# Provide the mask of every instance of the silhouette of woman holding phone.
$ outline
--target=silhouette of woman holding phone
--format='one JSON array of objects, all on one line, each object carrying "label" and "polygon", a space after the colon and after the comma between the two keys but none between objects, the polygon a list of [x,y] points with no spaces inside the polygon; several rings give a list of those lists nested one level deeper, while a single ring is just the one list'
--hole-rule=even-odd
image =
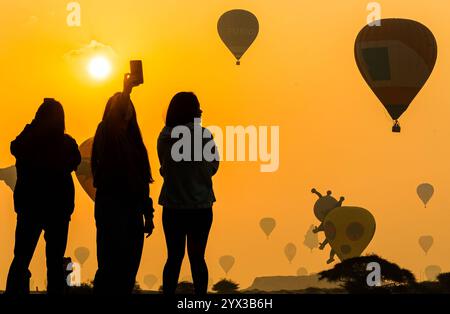
[{"label": "silhouette of woman holding phone", "polygon": [[[208,280],[208,269],[204,257],[208,238],[213,218],[212,206],[216,199],[213,190],[212,178],[219,169],[219,158],[215,144],[209,131],[201,127],[200,120],[202,113],[199,102],[195,94],[183,92],[174,96],[168,108],[165,126],[161,132],[158,141],[158,154],[161,166],[160,171],[164,181],[158,203],[163,206],[163,225],[166,241],[168,255],[163,274],[163,292],[170,295],[175,293],[177,286],[181,267],[185,252],[186,241],[196,295],[207,294]],[[180,161],[178,156],[174,156],[173,147],[180,140],[185,142],[181,154],[189,157]],[[200,145],[195,145],[194,134],[195,127],[208,137],[201,139]],[[190,136],[180,139],[173,135],[179,131],[188,131]],[[203,150],[207,144],[214,158],[204,158]]]},{"label": "silhouette of woman holding phone", "polygon": [[8,274],[6,290],[6,294],[28,294],[31,274],[28,269],[30,263],[42,231],[46,242],[47,282],[47,294],[64,294],[66,285],[65,271],[63,261],[67,243],[69,223],[74,209],[74,185],[71,173],[76,170],[81,161],[81,157],[76,141],[65,133],[65,120],[63,106],[53,99],[47,98],[39,108],[34,119],[11,144],[11,153],[16,157],[17,181],[14,192],[14,202],[17,219],[15,238],[14,258]]},{"label": "silhouette of woman holding phone", "polygon": [[98,268],[94,281],[94,293],[101,294],[132,294],[142,254],[145,232],[149,237],[153,230],[153,203],[149,195],[149,184],[153,182],[148,156],[137,121],[136,112],[130,98],[131,89],[138,84],[133,81],[133,76],[126,75],[124,81],[124,91],[111,97],[107,103],[103,118],[97,129],[93,145],[91,164],[96,190],[95,215],[97,230],[97,250]]}]

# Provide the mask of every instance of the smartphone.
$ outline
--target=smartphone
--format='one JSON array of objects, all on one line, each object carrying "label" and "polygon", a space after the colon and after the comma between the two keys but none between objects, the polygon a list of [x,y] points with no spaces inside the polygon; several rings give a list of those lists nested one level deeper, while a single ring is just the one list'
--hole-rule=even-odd
[{"label": "smartphone", "polygon": [[143,72],[142,60],[131,60],[130,63],[130,73],[136,83],[136,85],[139,85],[144,83]]}]

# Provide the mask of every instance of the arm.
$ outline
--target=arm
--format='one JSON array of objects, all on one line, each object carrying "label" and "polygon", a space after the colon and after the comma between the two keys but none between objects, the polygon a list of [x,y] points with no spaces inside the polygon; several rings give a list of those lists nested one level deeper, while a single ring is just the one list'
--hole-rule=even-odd
[{"label": "arm", "polygon": [[324,226],[323,221],[319,226],[314,228],[313,231],[313,233],[317,233],[321,231],[324,231]]}]

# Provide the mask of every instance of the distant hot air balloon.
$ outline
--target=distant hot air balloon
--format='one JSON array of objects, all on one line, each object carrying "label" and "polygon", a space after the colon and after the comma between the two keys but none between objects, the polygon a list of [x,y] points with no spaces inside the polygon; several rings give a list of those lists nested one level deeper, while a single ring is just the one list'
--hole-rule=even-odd
[{"label": "distant hot air balloon", "polygon": [[276,222],[275,219],[271,218],[262,218],[260,222],[260,226],[264,233],[266,234],[268,240],[270,235],[276,226]]},{"label": "distant hot air balloon", "polygon": [[312,251],[314,248],[318,248],[319,246],[319,240],[318,233],[315,233],[314,230],[316,228],[312,224],[305,235],[303,244],[307,247]]},{"label": "distant hot air balloon", "polygon": [[417,194],[424,204],[425,208],[426,208],[428,203],[431,199],[434,194],[434,188],[431,184],[427,183],[422,183],[424,184],[420,184],[417,188]]},{"label": "distant hot air balloon", "polygon": [[306,268],[302,267],[300,267],[297,271],[297,276],[307,276],[308,274],[308,272]]},{"label": "distant hot air balloon", "polygon": [[147,287],[148,289],[152,289],[155,284],[157,281],[157,280],[156,276],[152,275],[147,275],[145,276],[144,277],[144,283]]},{"label": "distant hot air balloon", "polygon": [[242,57],[252,44],[256,38],[259,32],[259,22],[255,15],[248,11],[244,10],[231,10],[221,16],[218,22],[218,31],[221,38],[224,43],[234,55],[237,60],[236,64],[240,66],[240,60]]},{"label": "distant hot air balloon", "polygon": [[88,248],[84,247],[77,247],[79,248],[75,249],[75,256],[78,261],[79,262],[82,267],[83,265],[88,258],[90,254],[90,252]]},{"label": "distant hot air balloon", "polygon": [[437,43],[431,31],[425,26],[415,21],[404,19],[381,19],[381,26],[366,26],[360,31],[355,43],[355,56],[358,67],[364,79],[382,103],[395,122],[392,132],[400,132],[400,126],[398,120],[406,110],[429,78],[434,68],[437,57]]},{"label": "distant hot air balloon", "polygon": [[419,244],[423,251],[424,251],[426,255],[430,249],[433,245],[434,241],[434,238],[431,236],[421,236],[419,239]]},{"label": "distant hot air balloon", "polygon": [[425,274],[428,280],[431,281],[435,281],[437,278],[440,273],[441,275],[442,270],[440,266],[436,265],[431,265],[425,268]]},{"label": "distant hot air balloon", "polygon": [[226,256],[222,256],[219,260],[219,263],[222,268],[227,275],[230,270],[231,270],[235,263],[235,259],[233,256],[227,255]]},{"label": "distant hot air balloon", "polygon": [[92,152],[93,138],[89,138],[89,139],[82,143],[79,148],[82,158],[81,164],[79,166],[76,172],[76,176],[80,184],[85,191],[94,202],[95,200],[96,190],[93,184],[93,176],[91,170],[91,158]]},{"label": "distant hot air balloon", "polygon": [[291,243],[288,243],[285,247],[284,252],[290,264],[295,257],[297,252],[297,248],[295,244]]}]

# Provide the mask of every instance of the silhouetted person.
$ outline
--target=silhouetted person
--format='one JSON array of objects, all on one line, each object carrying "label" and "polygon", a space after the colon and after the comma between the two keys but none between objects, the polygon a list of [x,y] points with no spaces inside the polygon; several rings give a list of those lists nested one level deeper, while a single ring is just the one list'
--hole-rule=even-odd
[{"label": "silhouetted person", "polygon": [[46,244],[47,280],[47,290],[49,294],[61,294],[65,291],[66,281],[64,274],[63,259],[66,248],[69,224],[74,208],[74,185],[71,173],[76,170],[81,158],[76,141],[65,133],[65,121],[63,108],[60,103],[52,99],[46,99],[36,113],[35,118],[11,144],[11,153],[16,157],[17,181],[14,192],[14,202],[17,219],[15,239],[14,258],[10,268],[7,280],[6,293],[13,294],[29,294],[29,280],[31,276],[28,268],[40,236],[43,229]]},{"label": "silhouetted person", "polygon": [[148,156],[137,121],[135,109],[130,99],[130,93],[133,86],[131,79],[125,78],[123,93],[116,93],[107,103],[102,121],[99,125],[94,139],[91,164],[94,181],[94,185],[97,189],[95,207],[95,215],[97,230],[97,250],[98,268],[94,281],[94,292],[98,294],[131,294],[134,287],[143,249],[144,233],[151,234],[153,230],[153,203],[149,195],[149,184],[153,181]]},{"label": "silhouetted person", "polygon": [[[206,294],[208,285],[208,269],[204,257],[213,217],[212,207],[215,200],[213,189],[212,178],[219,168],[219,158],[215,144],[209,131],[200,126],[201,111],[199,101],[193,93],[179,93],[172,100],[169,106],[166,118],[166,125],[158,138],[158,154],[161,166],[160,171],[164,181],[158,203],[163,206],[163,224],[167,247],[168,255],[163,274],[163,293],[168,294],[174,294],[176,289],[187,242],[188,253],[191,266],[191,270],[196,294]],[[188,132],[191,136],[172,136],[172,131]],[[194,130],[202,132],[204,137],[194,139]],[[175,156],[172,149],[175,145],[176,151],[185,156],[181,161],[179,156]],[[203,150],[208,145],[209,156],[203,156]],[[185,144],[179,149],[180,140]],[[200,141],[200,145],[195,145],[196,140]]]}]

